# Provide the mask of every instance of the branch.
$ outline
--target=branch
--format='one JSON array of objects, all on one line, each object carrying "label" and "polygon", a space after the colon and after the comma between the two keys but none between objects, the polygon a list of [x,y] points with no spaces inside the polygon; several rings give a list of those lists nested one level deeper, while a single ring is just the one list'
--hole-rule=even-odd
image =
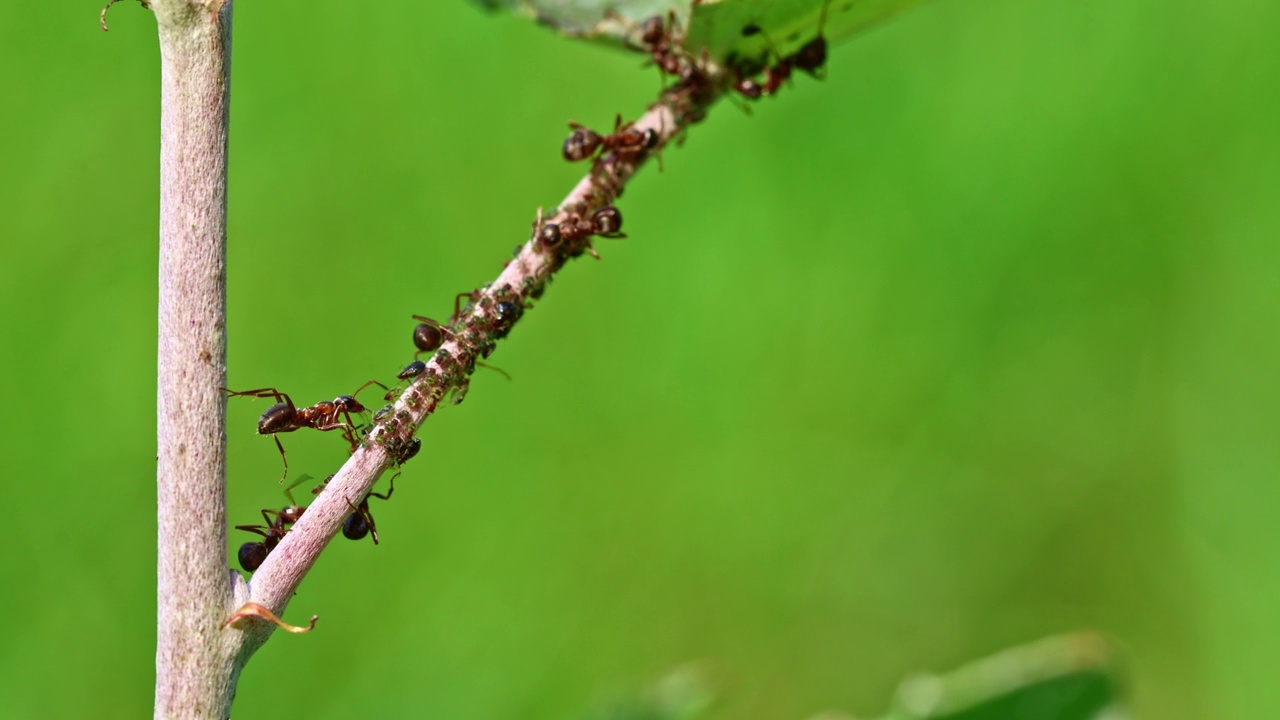
[{"label": "branch", "polygon": [[[487,357],[543,292],[553,275],[570,259],[592,251],[589,234],[553,243],[541,243],[536,231],[493,282],[472,294],[470,307],[454,319],[445,342],[427,364],[427,369],[407,386],[390,411],[372,427],[361,444],[255,573],[244,601],[257,603],[280,615],[321,551],[387,468],[395,464],[397,451],[407,446],[417,429],[451,391],[454,404],[461,402],[477,361]],[[641,165],[700,119],[725,90],[725,76],[711,66],[685,73],[685,80],[666,91],[632,127],[641,132],[653,129],[658,139],[650,150],[608,153],[594,162],[591,172],[575,186],[557,210],[542,221],[566,229],[612,204]],[[240,660],[245,662],[276,628],[271,622],[245,622],[245,647]]]},{"label": "branch", "polygon": [[231,0],[150,0],[157,20],[162,66],[162,86],[157,431],[158,568],[155,718],[226,718],[234,691],[237,634],[223,626],[234,605],[226,562],[225,461],[225,399],[218,388],[225,383],[225,299],[226,190]]}]

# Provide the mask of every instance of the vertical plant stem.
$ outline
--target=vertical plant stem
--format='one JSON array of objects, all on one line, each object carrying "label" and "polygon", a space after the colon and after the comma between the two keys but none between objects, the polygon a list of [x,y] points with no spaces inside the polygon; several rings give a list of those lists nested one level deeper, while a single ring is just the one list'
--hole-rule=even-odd
[{"label": "vertical plant stem", "polygon": [[222,0],[150,0],[158,23],[162,68],[162,87],[158,376],[158,607],[155,718],[228,718],[234,690],[236,633],[223,627],[235,603],[226,562],[225,459],[225,399],[218,388],[225,383],[225,325],[226,189],[231,31],[231,2]]}]

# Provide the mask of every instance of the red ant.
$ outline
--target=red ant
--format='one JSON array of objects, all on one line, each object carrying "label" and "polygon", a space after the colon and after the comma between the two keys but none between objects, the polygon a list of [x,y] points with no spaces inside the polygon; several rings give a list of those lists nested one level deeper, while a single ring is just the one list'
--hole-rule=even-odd
[{"label": "red ant", "polygon": [[599,254],[591,247],[589,238],[593,235],[609,238],[623,238],[627,236],[620,232],[622,221],[621,213],[614,206],[606,206],[594,212],[589,220],[576,215],[570,215],[564,223],[543,223],[537,230],[535,234],[541,244],[548,249],[555,249],[562,241],[572,244],[580,240],[586,240],[586,249],[599,260]]},{"label": "red ant", "polygon": [[659,133],[651,128],[642,131],[634,128],[630,122],[624,124],[620,114],[616,116],[614,133],[602,137],[588,127],[574,122],[569,122],[572,132],[563,144],[562,152],[565,159],[574,162],[588,159],[595,155],[598,149],[604,148],[603,152],[614,152],[620,155],[633,155],[653,148],[658,144]]},{"label": "red ant", "polygon": [[286,489],[285,493],[291,503],[279,511],[262,509],[262,515],[267,525],[238,525],[236,529],[252,532],[265,538],[259,542],[246,542],[238,550],[238,559],[242,568],[250,573],[256,571],[265,560],[267,556],[278,544],[288,531],[288,526],[297,522],[305,511],[305,507],[297,505],[290,490],[309,476],[305,476]]},{"label": "red ant", "polygon": [[[755,100],[764,95],[774,95],[780,88],[782,84],[790,79],[792,68],[797,68],[818,79],[825,77],[824,65],[826,60],[827,44],[823,33],[827,10],[830,0],[826,0],[823,5],[819,20],[817,36],[800,47],[796,52],[785,58],[779,58],[777,63],[764,69],[765,76],[763,85],[750,77],[740,78],[734,83],[734,90],[748,99]],[[742,36],[763,35],[774,56],[778,54],[771,41],[760,26],[753,23],[742,28]]]},{"label": "red ant", "polygon": [[340,396],[331,401],[323,401],[307,407],[296,407],[289,396],[273,388],[266,388],[244,391],[232,391],[226,388],[219,388],[233,396],[247,396],[276,399],[277,403],[265,410],[258,421],[257,432],[261,435],[272,435],[284,461],[284,474],[279,482],[287,479],[288,467],[287,456],[277,433],[290,432],[306,427],[321,431],[342,430],[353,451],[358,447],[354,424],[349,416],[353,413],[362,413],[368,410],[354,397],[369,385],[377,385],[386,390],[386,386],[375,380],[369,380],[351,395]]},{"label": "red ant", "polygon": [[742,28],[742,35],[747,37],[759,34],[764,36],[773,55],[779,58],[775,65],[764,67],[765,76],[763,84],[750,77],[739,77],[734,84],[734,90],[750,100],[755,100],[765,95],[773,96],[791,76],[792,58],[780,58],[773,44],[760,26],[753,23]]},{"label": "red ant", "polygon": [[668,13],[666,24],[661,16],[652,16],[642,23],[640,30],[640,41],[650,54],[653,62],[664,75],[681,76],[685,65],[685,56],[680,44],[681,39],[677,31],[675,11]]}]

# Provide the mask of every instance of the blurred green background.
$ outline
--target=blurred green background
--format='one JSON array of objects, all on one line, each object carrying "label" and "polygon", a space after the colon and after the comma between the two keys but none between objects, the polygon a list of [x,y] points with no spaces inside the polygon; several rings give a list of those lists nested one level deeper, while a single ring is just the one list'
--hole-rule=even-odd
[{"label": "blurred green background", "polygon": [[[481,370],[465,404],[433,416],[391,502],[373,502],[383,544],[336,542],[300,589],[287,618],[321,617],[314,634],[274,637],[243,674],[235,717],[581,718],[692,660],[716,677],[722,718],[802,718],[828,707],[877,715],[901,677],[1067,629],[1096,628],[1116,639],[1129,672],[1139,718],[1280,718],[1279,652],[1280,296],[1280,8],[1266,3],[948,0],[926,5],[833,50],[825,83],[805,78],[749,115],[726,103],[631,185],[619,204],[630,239],[600,243],[604,260],[573,262],[493,358],[515,381]],[[240,3],[236,10],[231,144],[229,385],[276,386],[309,403],[391,376],[411,358],[411,313],[447,316],[454,295],[492,279],[540,206],[554,206],[583,171],[558,157],[567,119],[603,126],[641,110],[660,83],[636,56],[562,39],[526,21],[456,1],[365,5]],[[141,717],[151,712],[154,628],[154,387],[159,62],[152,16],[131,2],[112,9],[110,34],[97,30],[97,3],[33,3],[0,23],[0,78],[8,101],[0,123],[3,374],[25,393],[3,432],[10,502],[0,686],[8,717]],[[265,401],[230,403],[230,523],[256,523],[259,508],[280,505],[278,453],[253,427]],[[285,438],[294,473],[332,473],[345,454],[337,438],[302,432]]]}]

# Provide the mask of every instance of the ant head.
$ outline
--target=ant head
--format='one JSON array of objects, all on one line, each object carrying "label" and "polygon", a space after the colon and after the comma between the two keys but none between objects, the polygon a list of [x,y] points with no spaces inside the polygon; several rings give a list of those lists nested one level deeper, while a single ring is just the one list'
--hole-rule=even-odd
[{"label": "ant head", "polygon": [[740,78],[734,83],[733,87],[736,92],[748,99],[753,100],[759,99],[763,93],[763,88],[758,82],[750,78]]},{"label": "ant head", "polygon": [[359,413],[365,410],[364,406],[359,403],[353,396],[344,395],[334,399],[333,404],[338,411]]},{"label": "ant head", "polygon": [[600,145],[601,139],[599,135],[590,129],[580,125],[571,125],[573,130],[562,146],[562,152],[565,159],[574,162],[584,160],[592,156]]}]

